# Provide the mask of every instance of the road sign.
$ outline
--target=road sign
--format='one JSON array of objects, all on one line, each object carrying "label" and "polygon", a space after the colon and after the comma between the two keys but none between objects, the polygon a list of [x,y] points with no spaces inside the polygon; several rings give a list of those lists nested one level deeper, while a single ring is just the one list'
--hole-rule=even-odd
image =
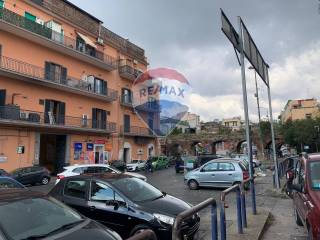
[{"label": "road sign", "polygon": [[222,26],[221,30],[223,31],[226,36],[237,50],[240,52],[240,45],[239,36],[238,34],[224,13],[222,9],[220,9],[221,11],[221,16]]},{"label": "road sign", "polygon": [[243,31],[243,39],[244,53],[249,62],[250,62],[266,85],[269,86],[268,80],[266,74],[267,69],[267,65],[262,57],[251,36],[241,18],[242,29]]}]

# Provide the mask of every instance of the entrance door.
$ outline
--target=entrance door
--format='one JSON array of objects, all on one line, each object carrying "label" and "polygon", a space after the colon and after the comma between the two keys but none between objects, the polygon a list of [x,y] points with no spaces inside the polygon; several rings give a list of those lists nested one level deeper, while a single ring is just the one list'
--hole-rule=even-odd
[{"label": "entrance door", "polygon": [[64,166],[65,166],[66,146],[66,135],[45,134],[41,134],[40,137],[40,152],[39,165],[42,166],[46,167],[51,173],[56,174],[62,171]]},{"label": "entrance door", "polygon": [[105,146],[101,144],[95,144],[94,146],[94,150],[95,164],[100,164],[98,163],[102,164],[104,163],[105,155]]},{"label": "entrance door", "polygon": [[124,163],[128,163],[130,161],[129,156],[130,152],[130,148],[124,148],[123,153],[123,159]]}]

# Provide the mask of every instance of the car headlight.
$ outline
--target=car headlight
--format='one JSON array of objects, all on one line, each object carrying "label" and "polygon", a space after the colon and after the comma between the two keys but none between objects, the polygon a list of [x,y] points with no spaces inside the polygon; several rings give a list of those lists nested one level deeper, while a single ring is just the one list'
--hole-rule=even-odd
[{"label": "car headlight", "polygon": [[171,225],[173,225],[175,220],[173,217],[165,216],[167,215],[158,214],[154,214],[154,217],[161,222]]}]

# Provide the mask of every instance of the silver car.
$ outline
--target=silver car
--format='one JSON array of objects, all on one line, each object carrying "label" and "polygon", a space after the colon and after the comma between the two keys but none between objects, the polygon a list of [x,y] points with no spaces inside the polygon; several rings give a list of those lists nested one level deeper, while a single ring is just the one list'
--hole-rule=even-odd
[{"label": "silver car", "polygon": [[249,178],[249,174],[246,167],[238,160],[230,159],[216,159],[208,162],[199,168],[188,172],[185,176],[185,182],[192,191],[200,187],[220,187],[224,188],[232,186],[234,184],[239,183],[248,178]]}]

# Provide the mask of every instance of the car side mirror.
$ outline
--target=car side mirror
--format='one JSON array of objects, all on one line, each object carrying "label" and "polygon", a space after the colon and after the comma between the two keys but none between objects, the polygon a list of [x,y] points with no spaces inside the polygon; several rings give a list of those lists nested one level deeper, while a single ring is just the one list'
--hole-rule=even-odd
[{"label": "car side mirror", "polygon": [[119,202],[115,200],[108,200],[110,201],[106,201],[106,205],[109,206],[114,206],[114,210],[117,210],[120,206]]},{"label": "car side mirror", "polygon": [[292,184],[291,188],[296,191],[300,193],[303,193],[303,185],[301,184]]}]

